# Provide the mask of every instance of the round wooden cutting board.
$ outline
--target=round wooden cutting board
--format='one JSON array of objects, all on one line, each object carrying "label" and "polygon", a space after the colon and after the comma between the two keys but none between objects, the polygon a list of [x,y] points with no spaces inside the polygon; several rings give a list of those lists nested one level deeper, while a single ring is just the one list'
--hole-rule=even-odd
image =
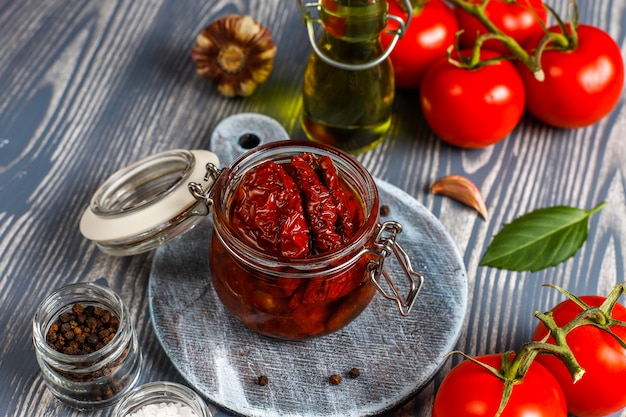
[{"label": "round wooden cutting board", "polygon": [[[413,265],[426,279],[413,310],[408,317],[401,317],[393,302],[377,294],[363,314],[342,330],[327,336],[303,342],[287,342],[264,337],[247,329],[224,309],[212,287],[208,258],[212,223],[210,218],[177,240],[157,249],[154,258],[149,285],[152,322],[163,348],[182,376],[208,400],[231,414],[270,417],[274,416],[339,417],[376,415],[398,406],[425,386],[444,362],[444,355],[454,349],[467,309],[467,277],[463,262],[453,241],[436,217],[417,201],[399,189],[378,179],[381,205],[389,206],[389,216],[380,220],[396,220],[404,226],[397,240],[409,255]],[[386,267],[401,289],[404,282],[398,264],[385,262]],[[339,385],[330,385],[328,377],[338,373],[343,379]],[[358,368],[361,375],[353,379],[347,374],[351,368]],[[259,376],[266,376],[269,382],[264,387],[258,384]]]}]

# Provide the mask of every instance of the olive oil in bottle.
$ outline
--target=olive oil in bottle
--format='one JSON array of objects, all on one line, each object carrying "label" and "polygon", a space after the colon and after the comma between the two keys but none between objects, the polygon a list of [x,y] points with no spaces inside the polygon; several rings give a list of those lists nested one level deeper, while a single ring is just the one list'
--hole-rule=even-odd
[{"label": "olive oil in bottle", "polygon": [[[324,28],[320,41],[308,60],[303,79],[303,106],[302,127],[310,140],[326,143],[353,153],[362,152],[373,148],[383,139],[391,124],[394,93],[393,69],[388,58],[380,59],[384,54],[379,41],[380,33],[386,26],[387,1],[359,0],[321,0],[319,7],[320,19]],[[378,58],[379,62],[372,65]]]}]

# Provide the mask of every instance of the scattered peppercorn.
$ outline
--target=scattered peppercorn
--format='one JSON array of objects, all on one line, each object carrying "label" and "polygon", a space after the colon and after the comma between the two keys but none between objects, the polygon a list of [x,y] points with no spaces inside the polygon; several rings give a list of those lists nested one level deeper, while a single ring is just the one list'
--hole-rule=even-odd
[{"label": "scattered peppercorn", "polygon": [[390,212],[390,209],[388,205],[381,205],[380,208],[380,215],[384,217],[389,216]]},{"label": "scattered peppercorn", "polygon": [[337,385],[341,384],[342,380],[341,376],[337,374],[332,374],[329,378],[329,382],[333,385]]},{"label": "scattered peppercorn", "polygon": [[354,367],[352,368],[351,368],[349,372],[349,376],[353,379],[355,379],[359,377],[360,375],[360,371],[358,368]]},{"label": "scattered peppercorn", "polygon": [[264,375],[263,375],[258,378],[258,385],[262,386],[266,386],[267,385],[269,381],[268,382],[268,377]]},{"label": "scattered peppercorn", "polygon": [[46,337],[47,344],[54,350],[70,355],[86,355],[103,347],[111,341],[119,329],[119,318],[100,306],[84,306],[76,302],[71,310],[61,313],[56,321],[51,324]]}]

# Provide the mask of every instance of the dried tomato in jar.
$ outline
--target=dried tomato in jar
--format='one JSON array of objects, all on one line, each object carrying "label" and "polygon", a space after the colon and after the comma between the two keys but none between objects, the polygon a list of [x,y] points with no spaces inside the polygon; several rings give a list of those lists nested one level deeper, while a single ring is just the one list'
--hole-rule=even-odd
[{"label": "dried tomato in jar", "polygon": [[227,309],[249,328],[267,336],[284,339],[299,340],[323,335],[339,330],[360,315],[370,302],[376,290],[367,264],[377,256],[371,249],[379,227],[379,208],[378,195],[373,179],[363,166],[347,154],[324,145],[307,142],[286,141],[269,143],[243,156],[222,172],[217,181],[213,198],[214,222],[210,260],[211,273],[216,292]]}]

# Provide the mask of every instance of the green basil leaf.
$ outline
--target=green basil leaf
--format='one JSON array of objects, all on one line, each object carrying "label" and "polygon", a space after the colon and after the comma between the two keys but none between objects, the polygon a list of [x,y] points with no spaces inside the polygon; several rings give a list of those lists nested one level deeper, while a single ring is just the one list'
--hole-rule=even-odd
[{"label": "green basil leaf", "polygon": [[590,216],[604,207],[605,203],[601,204],[589,211],[566,206],[557,206],[539,209],[535,210],[516,219],[512,222],[504,225],[503,229],[495,235],[480,262],[478,266],[487,266],[516,271],[527,271],[534,272],[557,265],[573,256],[586,240],[588,236],[588,220]]}]

